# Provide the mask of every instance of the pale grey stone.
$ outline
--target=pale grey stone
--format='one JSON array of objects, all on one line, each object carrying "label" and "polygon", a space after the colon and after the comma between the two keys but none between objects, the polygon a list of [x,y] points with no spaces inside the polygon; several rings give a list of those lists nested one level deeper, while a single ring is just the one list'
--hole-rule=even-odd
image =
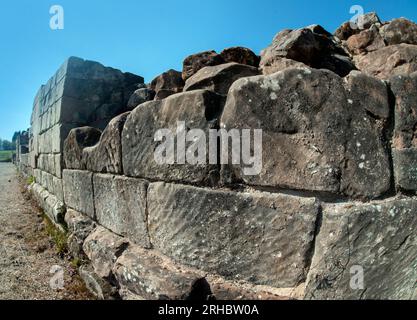
[{"label": "pale grey stone", "polygon": [[93,194],[93,190],[92,173],[86,171],[72,170],[63,170],[63,185],[65,202],[68,207],[87,215],[94,220],[95,215]]},{"label": "pale grey stone", "polygon": [[148,190],[149,233],[152,245],[163,253],[184,264],[219,274],[227,278],[250,281],[254,283],[279,287],[294,287],[305,280],[305,269],[308,265],[313,242],[319,208],[315,198],[300,198],[292,196],[266,193],[238,193],[227,191],[217,191],[173,184],[152,183]]},{"label": "pale grey stone", "polygon": [[147,212],[146,202],[148,182],[143,180],[118,176],[99,174],[95,174],[93,178],[94,187],[96,218],[98,223],[117,234],[124,236],[143,247],[148,247],[150,246],[147,228]]}]

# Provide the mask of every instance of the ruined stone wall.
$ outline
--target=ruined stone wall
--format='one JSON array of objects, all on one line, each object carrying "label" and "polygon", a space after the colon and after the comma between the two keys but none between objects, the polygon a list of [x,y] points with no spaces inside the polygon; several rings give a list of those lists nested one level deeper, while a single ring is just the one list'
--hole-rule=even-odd
[{"label": "ruined stone wall", "polygon": [[[404,50],[391,42],[396,21],[383,25],[375,15],[368,15],[363,33],[386,39],[372,47],[360,45],[349,38],[361,34],[345,25],[333,36],[319,26],[279,33],[260,58],[246,48],[230,48],[221,53],[205,52],[186,58],[183,73],[171,70],[155,79],[150,86],[138,88],[126,105],[135,106],[132,111],[120,110],[105,128],[90,120],[79,124],[75,119],[58,134],[49,125],[40,130],[38,120],[32,123],[33,137],[31,152],[37,156],[37,182],[30,187],[57,223],[66,223],[70,234],[69,243],[72,253],[90,262],[79,270],[87,284],[99,297],[120,296],[125,299],[186,299],[215,297],[219,299],[268,299],[291,298],[322,299],[416,299],[417,259],[417,147],[416,143],[417,109],[417,73],[413,73],[414,60],[403,71],[385,64],[383,72],[376,72],[376,60],[365,62],[373,51]],[[256,129],[263,129],[262,171],[256,176],[244,175],[244,164],[222,165],[158,165],[153,158],[158,144],[153,138],[158,129],[175,129],[183,120],[189,129]],[[352,269],[364,271],[364,288],[352,288]],[[51,174],[62,183],[62,191],[50,190],[42,172]],[[44,166],[42,158],[53,158],[58,155],[61,159],[59,173]],[[44,188],[63,200],[65,208],[56,208]],[[415,50],[417,41],[400,40]],[[43,117],[35,102],[34,117]],[[356,61],[363,61],[359,72]],[[72,115],[75,106],[66,110]]]},{"label": "ruined stone wall", "polygon": [[37,183],[49,192],[50,203],[57,209],[47,209],[55,220],[60,219],[57,215],[61,215],[65,211],[62,178],[62,172],[64,168],[63,151],[63,142],[72,128],[88,125],[93,125],[99,129],[103,129],[114,116],[126,111],[127,102],[132,93],[136,90],[138,85],[143,84],[143,78],[129,73],[123,73],[118,70],[105,67],[97,62],[87,61],[78,58],[72,57],[65,62],[48,82],[40,88],[35,98],[31,120],[30,138],[28,160],[33,171],[33,175]]}]

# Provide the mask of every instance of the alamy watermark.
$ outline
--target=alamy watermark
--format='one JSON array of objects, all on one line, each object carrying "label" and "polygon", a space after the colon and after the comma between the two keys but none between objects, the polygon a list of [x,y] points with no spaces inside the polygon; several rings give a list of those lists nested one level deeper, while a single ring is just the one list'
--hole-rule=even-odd
[{"label": "alamy watermark", "polygon": [[186,164],[195,165],[204,165],[208,164],[215,165],[219,164],[224,165],[230,164],[243,166],[243,174],[247,176],[252,176],[260,174],[262,170],[262,130],[258,129],[232,129],[228,131],[225,129],[210,129],[207,137],[206,130],[198,129],[187,130],[185,121],[178,121],[176,130],[165,129],[161,129],[156,132],[153,140],[160,143],[154,153],[154,159],[157,164],[162,165]]},{"label": "alamy watermark", "polygon": [[64,28],[64,9],[62,6],[58,5],[53,5],[52,7],[51,5],[49,12],[52,16],[50,19],[50,23],[49,23],[51,30],[63,30]]},{"label": "alamy watermark", "polygon": [[56,290],[63,290],[64,288],[65,283],[64,282],[64,270],[61,266],[57,265],[55,265],[51,267],[49,272],[52,276],[50,279],[49,284],[51,289]]},{"label": "alamy watermark", "polygon": [[364,276],[364,271],[363,267],[358,265],[355,265],[350,268],[350,276],[351,274],[350,282],[350,286],[352,290],[363,290],[365,289]]},{"label": "alamy watermark", "polygon": [[360,29],[360,30],[364,29],[364,9],[362,6],[358,5],[353,5],[350,9],[350,14],[354,14],[354,15],[350,20],[350,25],[351,29],[355,29],[353,30]]}]

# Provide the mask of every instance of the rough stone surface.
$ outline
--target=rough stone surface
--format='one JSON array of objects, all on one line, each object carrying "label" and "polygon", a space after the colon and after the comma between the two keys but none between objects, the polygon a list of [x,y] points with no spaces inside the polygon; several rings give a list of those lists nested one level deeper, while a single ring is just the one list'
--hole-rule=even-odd
[{"label": "rough stone surface", "polygon": [[[311,299],[411,299],[416,288],[417,266],[417,240],[415,231],[417,227],[417,199],[403,199],[371,204],[347,204],[330,206],[324,209],[322,225],[316,242],[316,246],[308,281],[306,298]],[[357,272],[355,266],[363,267],[364,285],[363,289],[351,289],[352,272]]]},{"label": "rough stone surface", "polygon": [[163,253],[182,263],[224,276],[231,279],[247,280],[253,283],[281,287],[293,287],[303,282],[313,240],[318,212],[318,206],[314,198],[302,198],[264,193],[237,193],[211,190],[173,184],[153,183],[148,189],[149,231],[152,245]]},{"label": "rough stone surface", "polygon": [[398,76],[390,78],[390,85],[395,97],[395,124],[393,142],[393,150],[394,168],[397,187],[404,190],[413,191],[417,191],[417,106],[416,102],[417,96],[417,73],[405,76]]},{"label": "rough stone surface", "polygon": [[407,19],[403,18],[393,20],[388,24],[383,27],[382,32],[386,41],[388,45],[394,45],[404,43],[417,45],[417,24]]},{"label": "rough stone surface", "polygon": [[83,280],[87,288],[97,299],[102,300],[112,300],[117,295],[117,291],[116,287],[110,285],[110,283],[101,278],[97,276],[93,269],[90,265],[84,265],[79,268],[78,273]]},{"label": "rough stone surface", "polygon": [[370,52],[375,51],[382,48],[386,46],[386,45],[377,27],[371,27],[371,28],[360,32],[359,34],[353,35],[348,39],[346,43],[349,50],[352,54],[358,54]]},{"label": "rough stone surface", "polygon": [[171,69],[171,70],[165,72],[154,79],[151,83],[150,87],[155,93],[155,100],[160,100],[164,99],[169,96],[177,93],[182,92],[184,85],[184,81],[182,78],[182,73]]},{"label": "rough stone surface", "polygon": [[387,119],[390,115],[390,110],[387,84],[381,80],[358,71],[352,71],[346,78],[350,98],[352,99],[355,105],[360,105],[364,109],[368,111],[377,117]]},{"label": "rough stone surface", "polygon": [[241,47],[233,47],[223,50],[220,54],[220,55],[223,59],[225,63],[235,62],[235,63],[247,65],[252,66],[257,68],[259,67],[260,57],[257,56],[254,52],[247,48]]},{"label": "rough stone surface", "polygon": [[92,173],[86,171],[72,170],[63,170],[63,182],[65,202],[68,207],[75,210],[87,215],[90,218],[94,219],[95,215],[93,193]]},{"label": "rough stone surface", "polygon": [[348,40],[351,36],[360,32],[360,30],[358,29],[352,29],[351,26],[350,22],[345,22],[336,30],[334,34],[338,39],[343,40]]},{"label": "rough stone surface", "polygon": [[65,216],[65,222],[68,229],[69,235],[67,243],[68,243],[69,250],[74,257],[80,258],[84,258],[83,245],[84,241],[88,236],[92,232],[96,226],[95,222],[88,217],[76,211],[69,209]]},{"label": "rough stone surface", "polygon": [[185,81],[196,73],[201,69],[207,66],[213,66],[223,64],[224,60],[221,55],[218,54],[214,51],[206,51],[189,56],[184,60],[183,65],[182,77],[184,81]]},{"label": "rough stone surface", "polygon": [[343,81],[336,74],[324,70],[304,69],[288,69],[269,76],[260,76],[237,80],[231,87],[221,120],[221,127],[227,129],[263,129],[262,169],[259,175],[251,176],[244,173],[245,164],[224,166],[222,177],[229,184],[228,170],[232,170],[237,180],[251,185],[281,187],[296,189],[337,193],[341,192],[349,196],[371,198],[377,197],[383,194],[389,189],[391,176],[388,153],[382,140],[383,129],[362,107],[351,100],[343,86]]},{"label": "rough stone surface", "polygon": [[84,147],[89,147],[95,145],[99,140],[101,135],[101,131],[95,128],[89,127],[83,127],[77,128],[71,130],[67,138],[64,143],[64,158],[65,164],[67,169],[86,169],[82,162],[82,155]]},{"label": "rough stone surface", "polygon": [[218,175],[216,166],[204,164],[192,165],[188,162],[184,165],[179,162],[173,165],[159,164],[155,161],[155,150],[161,144],[154,141],[155,133],[160,129],[170,129],[175,135],[179,121],[184,121],[186,128],[201,129],[208,134],[210,128],[216,127],[223,105],[223,98],[216,94],[205,90],[198,90],[174,95],[162,101],[155,101],[146,103],[132,111],[125,124],[122,135],[123,169],[126,176],[163,181],[176,181],[203,184],[210,184],[213,174]]},{"label": "rough stone surface", "polygon": [[266,65],[262,66],[262,72],[264,75],[268,75],[290,68],[306,68],[307,66],[306,64],[290,59],[277,57],[270,63]]},{"label": "rough stone surface", "polygon": [[393,149],[394,170],[396,181],[397,186],[403,190],[410,191],[417,191],[417,148],[409,148],[407,149]]},{"label": "rough stone surface", "polygon": [[392,77],[389,82],[392,91],[395,97],[395,123],[393,143],[393,147],[397,149],[401,149],[415,147],[417,148],[417,107],[416,103],[417,95],[417,72],[410,75]]},{"label": "rough stone surface", "polygon": [[143,247],[150,247],[147,225],[146,199],[147,193],[148,182],[142,180],[124,177],[109,175],[98,174],[93,177],[94,186],[96,217],[98,223],[117,234],[126,237],[132,241]]},{"label": "rough stone surface", "polygon": [[122,133],[123,127],[130,112],[128,112],[114,118],[109,124],[103,132],[97,144],[83,149],[82,154],[82,164],[87,170],[100,173],[110,173],[121,174],[123,173],[122,160]]},{"label": "rough stone surface", "polygon": [[140,88],[135,91],[130,98],[128,102],[128,110],[132,110],[141,104],[154,99],[155,95],[156,94],[154,90],[146,88]]},{"label": "rough stone surface", "polygon": [[200,89],[207,89],[222,95],[227,95],[230,86],[238,79],[244,77],[254,76],[260,74],[257,68],[242,64],[238,64],[234,62],[215,66],[205,67],[200,70],[186,81],[184,91],[188,91]]},{"label": "rough stone surface", "polygon": [[86,239],[83,247],[84,251],[91,262],[96,274],[103,279],[112,280],[113,275],[112,270],[116,261],[126,249],[129,245],[127,240],[114,234],[103,227],[98,226]]},{"label": "rough stone surface", "polygon": [[[153,251],[145,250],[135,246],[128,249],[118,258],[113,271],[122,291],[137,295],[148,300],[184,300],[191,293],[193,281],[203,277],[202,273],[198,273],[187,270],[183,270],[173,264],[166,257],[157,254]],[[206,298],[201,297],[201,300],[208,300],[207,295]]]},{"label": "rough stone surface", "polygon": [[399,45],[392,45],[369,53],[365,55],[358,55],[354,57],[355,63],[359,70],[379,78],[382,79],[388,79],[393,76],[408,74],[417,71],[417,45],[401,44]]},{"label": "rough stone surface", "polygon": [[343,49],[334,41],[322,32],[316,33],[308,28],[295,30],[285,30],[276,35],[272,43],[269,47],[262,51],[260,66],[261,70],[269,69],[277,64],[283,58],[290,59],[304,63],[309,66],[316,68],[323,68],[328,69],[342,76],[346,75],[352,70],[356,68]]}]

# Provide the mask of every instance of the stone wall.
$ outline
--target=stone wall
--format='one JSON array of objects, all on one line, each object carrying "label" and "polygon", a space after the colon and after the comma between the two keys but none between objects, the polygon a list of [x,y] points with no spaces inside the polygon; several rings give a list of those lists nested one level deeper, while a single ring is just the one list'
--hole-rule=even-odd
[{"label": "stone wall", "polygon": [[[120,296],[125,299],[264,299],[412,299],[417,297],[417,170],[416,128],[417,124],[417,73],[394,70],[377,73],[366,62],[365,57],[379,50],[403,50],[390,43],[398,21],[381,23],[375,14],[366,15],[364,33],[374,35],[376,28],[383,41],[367,47],[353,42],[359,32],[344,25],[333,36],[319,26],[281,32],[259,58],[247,48],[230,48],[219,54],[211,50],[185,58],[183,72],[169,71],[156,78],[149,86],[141,86],[126,100],[140,78],[107,69],[96,63],[70,59],[47,86],[42,87],[36,99],[33,113],[30,153],[37,183],[30,186],[38,200],[56,223],[66,225],[70,234],[69,245],[73,254],[90,262],[79,270],[88,285],[101,298]],[[180,121],[185,121],[189,129],[263,129],[262,171],[256,176],[244,175],[244,164],[222,165],[157,165],[153,154],[158,145],[153,135],[159,129],[174,129]],[[364,272],[363,288],[352,285],[352,273],[359,268]],[[412,48],[417,47],[417,27],[416,38],[402,41]]]},{"label": "stone wall", "polygon": [[116,69],[105,67],[97,62],[87,61],[78,58],[72,57],[65,62],[48,82],[39,89],[34,101],[31,123],[28,160],[33,171],[33,175],[37,183],[48,191],[54,203],[58,202],[63,206],[64,200],[62,174],[64,168],[63,149],[64,141],[71,129],[82,126],[93,125],[99,130],[105,128],[112,118],[121,113],[127,111],[127,102],[131,95],[143,82],[143,78],[129,73],[123,73]]}]

